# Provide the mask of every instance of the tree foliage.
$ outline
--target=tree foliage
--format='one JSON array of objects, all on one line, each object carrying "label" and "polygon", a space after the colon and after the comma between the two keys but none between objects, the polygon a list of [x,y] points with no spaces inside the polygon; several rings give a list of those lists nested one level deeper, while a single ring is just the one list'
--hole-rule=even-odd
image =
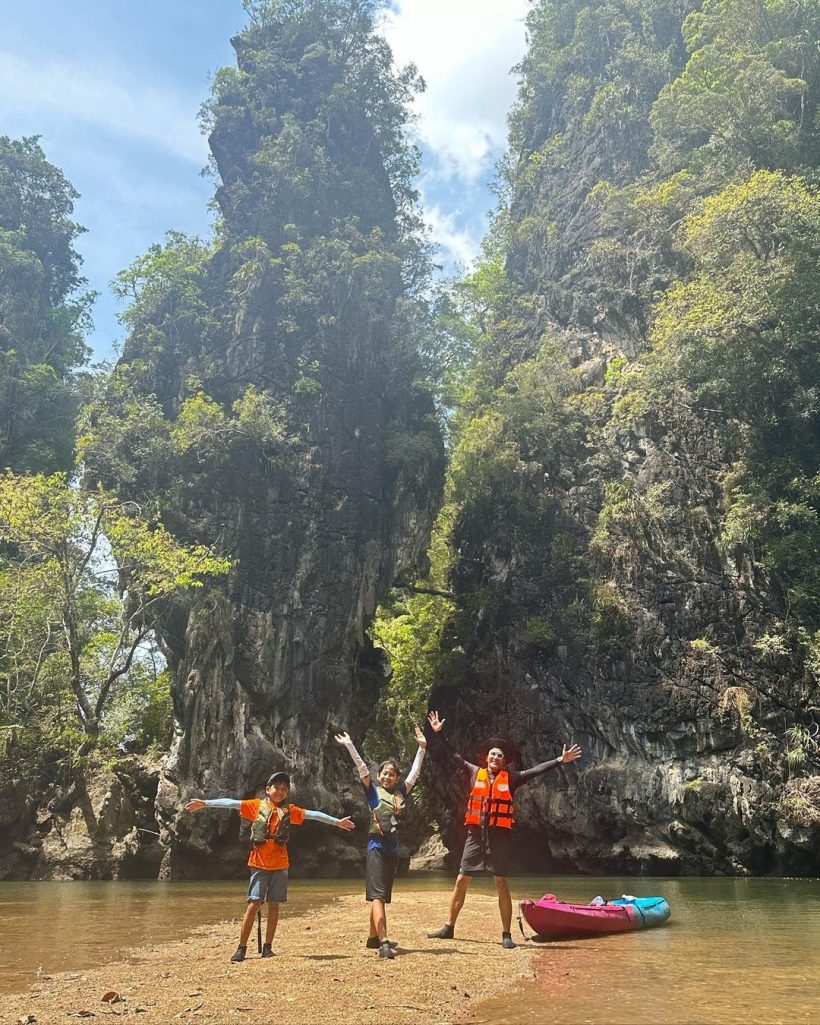
[{"label": "tree foliage", "polygon": [[79,195],[56,167],[48,162],[36,137],[13,140],[0,136],[0,466],[12,466],[21,471],[51,471],[68,468],[72,463],[73,420],[78,405],[73,377],[89,356],[83,337],[90,324],[89,313],[92,297],[83,287],[79,257],[73,245],[83,229],[72,220],[73,206]]},{"label": "tree foliage", "polygon": [[[413,67],[396,71],[389,48],[375,26],[381,4],[372,0],[282,1],[247,2],[249,24],[233,41],[238,63],[215,74],[212,96],[201,112],[218,178],[215,201],[221,215],[214,239],[206,242],[173,232],[117,277],[114,290],[127,304],[121,319],[130,332],[116,376],[83,421],[83,455],[109,485],[121,483],[137,495],[166,491],[169,517],[193,508],[199,497],[195,489],[178,502],[177,486],[184,453],[195,457],[207,479],[206,456],[216,454],[220,468],[243,458],[283,467],[289,444],[315,444],[310,425],[320,411],[401,392],[411,403],[439,372],[446,333],[434,331],[434,314],[422,292],[429,280],[430,258],[416,204],[417,151],[406,137],[410,101],[422,84]],[[415,431],[402,422],[403,403],[394,403],[395,419],[385,434],[407,439],[406,454],[414,450]],[[165,440],[152,447],[149,436]]]},{"label": "tree foliage", "polygon": [[[209,577],[227,572],[229,563],[204,546],[182,546],[162,525],[132,502],[122,502],[103,492],[91,492],[70,483],[64,474],[21,476],[8,471],[0,477],[0,637],[0,710],[4,729],[15,725],[32,728],[53,717],[55,699],[76,711],[75,729],[93,744],[105,729],[107,713],[118,690],[138,691],[137,681],[146,679],[145,652],[162,610],[174,596],[193,588],[201,588]],[[65,731],[66,723],[54,724]]]}]

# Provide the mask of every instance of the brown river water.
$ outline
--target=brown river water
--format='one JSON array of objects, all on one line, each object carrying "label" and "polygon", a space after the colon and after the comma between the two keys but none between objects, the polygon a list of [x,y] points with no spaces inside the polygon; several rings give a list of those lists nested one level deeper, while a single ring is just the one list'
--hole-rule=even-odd
[{"label": "brown river water", "polygon": [[[597,894],[610,898],[624,893],[666,896],[673,911],[670,921],[661,928],[584,940],[560,941],[537,945],[537,979],[478,1007],[472,1021],[489,1025],[688,1025],[692,1023],[820,1023],[820,879],[689,879],[563,877],[518,877],[510,880],[514,899],[554,892],[566,901],[588,901]],[[0,992],[24,990],[40,973],[79,970],[127,956],[133,948],[183,937],[196,927],[239,916],[245,903],[242,881],[225,882],[136,882],[0,883]],[[363,885],[357,880],[291,880],[287,915],[301,914],[333,896],[359,892]],[[399,921],[402,896],[440,891],[443,922],[452,881],[442,876],[418,873],[400,880],[393,912]],[[476,879],[472,890],[492,893],[492,881]]]}]

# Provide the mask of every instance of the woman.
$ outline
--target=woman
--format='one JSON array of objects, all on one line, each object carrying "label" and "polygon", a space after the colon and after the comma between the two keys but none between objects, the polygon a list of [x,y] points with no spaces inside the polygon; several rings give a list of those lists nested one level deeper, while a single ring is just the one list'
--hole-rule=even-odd
[{"label": "woman", "polygon": [[370,771],[356,749],[349,735],[345,732],[335,735],[336,742],[345,747],[358,770],[372,817],[368,838],[366,861],[366,900],[371,903],[367,948],[378,949],[380,958],[394,959],[393,948],[398,945],[389,941],[387,935],[386,905],[391,903],[393,885],[398,863],[399,844],[398,825],[405,806],[405,801],[419,777],[427,743],[421,730],[415,726],[415,735],[419,746],[412,766],[405,780],[401,781],[398,763],[393,758],[382,762],[378,769],[377,782],[373,782]]}]

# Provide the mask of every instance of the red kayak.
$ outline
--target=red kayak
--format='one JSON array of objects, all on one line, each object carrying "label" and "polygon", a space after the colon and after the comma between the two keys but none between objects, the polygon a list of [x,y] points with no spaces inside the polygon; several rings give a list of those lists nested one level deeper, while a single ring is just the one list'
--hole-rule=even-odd
[{"label": "red kayak", "polygon": [[551,938],[571,936],[584,936],[627,931],[649,927],[661,924],[669,918],[671,912],[667,901],[661,897],[638,898],[625,896],[617,900],[607,901],[597,898],[589,905],[570,904],[559,901],[554,894],[548,894],[536,901],[520,900],[520,911],[522,916],[539,937]]}]

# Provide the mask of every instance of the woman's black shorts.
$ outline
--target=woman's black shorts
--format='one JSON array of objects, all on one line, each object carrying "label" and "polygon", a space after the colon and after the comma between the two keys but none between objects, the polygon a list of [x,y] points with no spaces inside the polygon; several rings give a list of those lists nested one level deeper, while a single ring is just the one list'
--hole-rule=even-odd
[{"label": "woman's black shorts", "polygon": [[377,899],[387,904],[391,903],[392,895],[392,890],[398,864],[398,854],[386,854],[381,847],[375,847],[367,850],[366,863],[366,901]]},{"label": "woman's black shorts", "polygon": [[485,871],[492,874],[505,877],[509,875],[512,853],[512,830],[499,827],[491,827],[484,831],[478,826],[469,826],[458,873],[466,875],[472,875]]}]

